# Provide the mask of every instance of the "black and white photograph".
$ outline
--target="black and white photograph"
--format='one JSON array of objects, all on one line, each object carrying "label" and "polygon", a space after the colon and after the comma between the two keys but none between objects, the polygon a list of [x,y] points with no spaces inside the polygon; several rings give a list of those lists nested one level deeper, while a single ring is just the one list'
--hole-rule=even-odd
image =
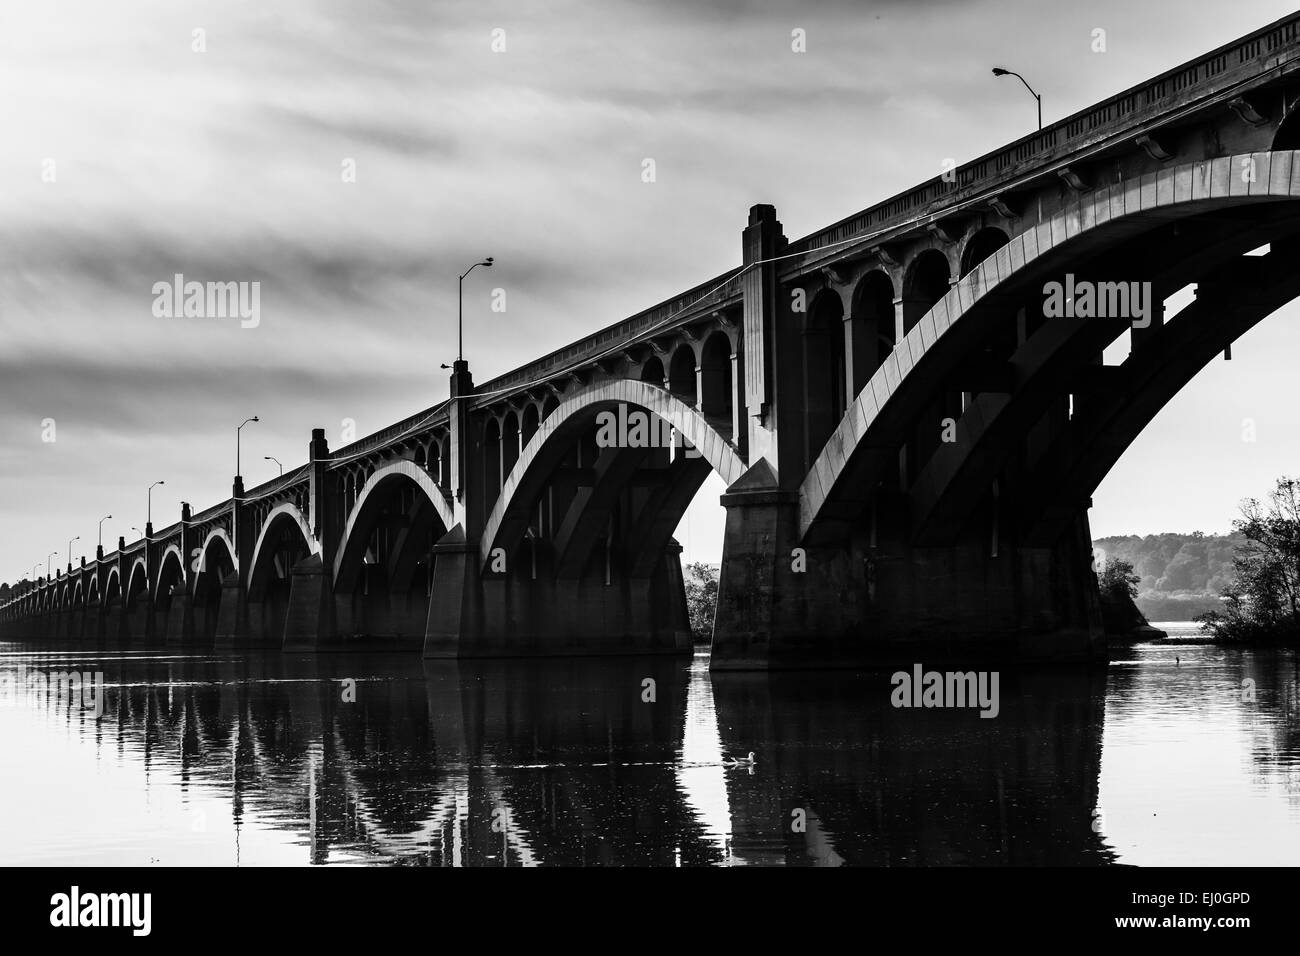
[{"label": "black and white photograph", "polygon": [[[790,924],[778,907],[844,887],[826,921],[985,919],[1006,937],[1257,941],[1290,925],[1275,876],[1300,862],[1300,213],[1300,12],[1274,0],[1032,0],[553,0],[4,0],[0,29],[0,874],[27,895],[0,901],[4,919],[80,945],[165,938],[202,911],[213,942],[309,940],[283,913],[363,896],[397,923],[505,894],[587,894],[582,874],[491,876],[484,869],[602,870],[596,887],[653,922],[669,893],[739,939]],[[848,880],[792,870],[858,869]]]}]

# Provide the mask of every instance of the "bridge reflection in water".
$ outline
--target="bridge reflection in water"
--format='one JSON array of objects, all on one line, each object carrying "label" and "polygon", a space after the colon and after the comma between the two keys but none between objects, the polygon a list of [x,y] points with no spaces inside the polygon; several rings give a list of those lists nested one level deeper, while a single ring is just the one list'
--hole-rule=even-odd
[{"label": "bridge reflection in water", "polygon": [[[106,673],[107,708],[100,722],[49,697],[31,708],[23,741],[6,731],[8,753],[44,746],[40,737],[66,738],[96,769],[78,809],[58,820],[59,795],[32,798],[48,819],[6,821],[18,862],[57,858],[22,833],[56,827],[77,861],[132,862],[141,852],[160,863],[383,862],[422,865],[781,865],[1088,864],[1112,859],[1092,823],[1098,785],[1105,672],[1099,669],[1003,672],[1000,717],[980,720],[976,710],[892,709],[888,673],[709,674],[706,659],[578,659],[538,661],[523,669],[504,661],[422,661],[395,656],[265,656],[242,660],[212,657],[80,660],[8,657],[3,667],[100,669]],[[723,767],[723,756],[757,752],[755,770]],[[25,773],[37,790],[63,778],[30,770]]]}]

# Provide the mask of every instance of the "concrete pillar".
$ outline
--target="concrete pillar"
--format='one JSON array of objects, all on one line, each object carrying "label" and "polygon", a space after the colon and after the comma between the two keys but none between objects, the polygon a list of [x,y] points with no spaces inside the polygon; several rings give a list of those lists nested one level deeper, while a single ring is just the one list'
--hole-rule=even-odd
[{"label": "concrete pillar", "polygon": [[248,576],[251,572],[251,552],[256,543],[252,509],[244,504],[245,491],[242,476],[236,475],[232,487],[232,536],[235,553],[235,568],[222,582],[222,591],[218,605],[214,647],[229,648],[246,646],[251,642],[248,617],[247,596]]},{"label": "concrete pillar", "polygon": [[741,278],[743,300],[744,403],[747,437],[746,442],[751,461],[766,456],[776,468],[779,456],[776,424],[770,413],[776,397],[773,376],[773,364],[775,360],[778,295],[776,264],[769,262],[785,248],[786,241],[774,207],[770,205],[756,205],[750,208],[748,224],[742,234],[742,263],[750,267]]},{"label": "concrete pillar", "polygon": [[780,488],[775,474],[766,459],[759,459],[720,499],[727,512],[717,609],[711,652],[711,670],[763,669],[786,653],[791,641],[804,626],[799,619],[803,603],[791,561],[791,551],[796,545],[798,492]]},{"label": "concrete pillar", "polygon": [[338,633],[332,582],[333,570],[340,546],[343,530],[339,500],[346,492],[342,480],[328,469],[329,449],[324,429],[313,429],[309,450],[309,486],[308,519],[312,533],[320,545],[320,552],[301,560],[290,571],[290,588],[283,640],[284,650],[315,649],[337,643]]},{"label": "concrete pillar", "polygon": [[183,583],[173,587],[170,592],[163,641],[166,646],[182,646],[192,643],[194,638],[194,626],[191,599]]}]

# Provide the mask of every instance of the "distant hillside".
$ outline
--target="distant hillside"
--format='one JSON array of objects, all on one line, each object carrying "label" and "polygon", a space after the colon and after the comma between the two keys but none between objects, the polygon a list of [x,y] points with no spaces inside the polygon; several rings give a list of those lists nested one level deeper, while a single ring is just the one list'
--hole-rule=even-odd
[{"label": "distant hillside", "polygon": [[1141,579],[1136,604],[1150,621],[1188,620],[1196,614],[1218,608],[1220,591],[1231,581],[1233,549],[1245,542],[1241,535],[1208,535],[1201,532],[1107,537],[1095,540],[1094,548],[1098,550],[1098,566],[1102,564],[1102,557],[1129,561]]}]

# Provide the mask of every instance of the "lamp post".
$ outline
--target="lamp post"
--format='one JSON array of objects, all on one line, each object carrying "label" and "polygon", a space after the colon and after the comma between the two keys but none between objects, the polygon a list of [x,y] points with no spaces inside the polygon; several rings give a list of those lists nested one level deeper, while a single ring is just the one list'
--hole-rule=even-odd
[{"label": "lamp post", "polygon": [[154,487],[165,484],[165,480],[159,480],[149,486],[147,500],[147,508],[146,537],[151,531],[151,495]]},{"label": "lamp post", "polygon": [[279,473],[281,478],[283,475],[283,466],[281,462],[276,458],[272,456],[264,456],[264,460],[269,460],[275,462],[279,468]]},{"label": "lamp post", "polygon": [[74,542],[80,539],[79,535],[68,541],[68,563],[69,573],[71,570],[72,565],[71,562],[71,547]]},{"label": "lamp post", "polygon": [[253,416],[240,424],[237,428],[237,452],[236,475],[237,479],[241,473],[241,469],[240,465],[241,461],[240,455],[241,453],[240,444],[242,427],[252,422],[260,422],[259,416]]},{"label": "lamp post", "polygon": [[98,539],[98,548],[102,557],[102,526],[104,521],[112,518],[112,515],[107,515],[99,520]]},{"label": "lamp post", "polygon": [[494,261],[493,257],[488,257],[484,260],[473,264],[463,273],[458,277],[458,362],[463,362],[463,279],[478,266],[491,267]]},{"label": "lamp post", "polygon": [[1024,78],[1018,73],[998,67],[993,67],[992,72],[995,76],[999,76],[1011,75],[1019,78],[1029,92],[1033,95],[1037,102],[1038,114],[1038,129],[1042,131],[1042,100],[1041,95],[1037,94]]},{"label": "lamp post", "polygon": [[50,566],[50,560],[53,556],[57,556],[57,552],[51,552],[49,556],[47,556],[47,581],[50,580],[51,575]]}]

